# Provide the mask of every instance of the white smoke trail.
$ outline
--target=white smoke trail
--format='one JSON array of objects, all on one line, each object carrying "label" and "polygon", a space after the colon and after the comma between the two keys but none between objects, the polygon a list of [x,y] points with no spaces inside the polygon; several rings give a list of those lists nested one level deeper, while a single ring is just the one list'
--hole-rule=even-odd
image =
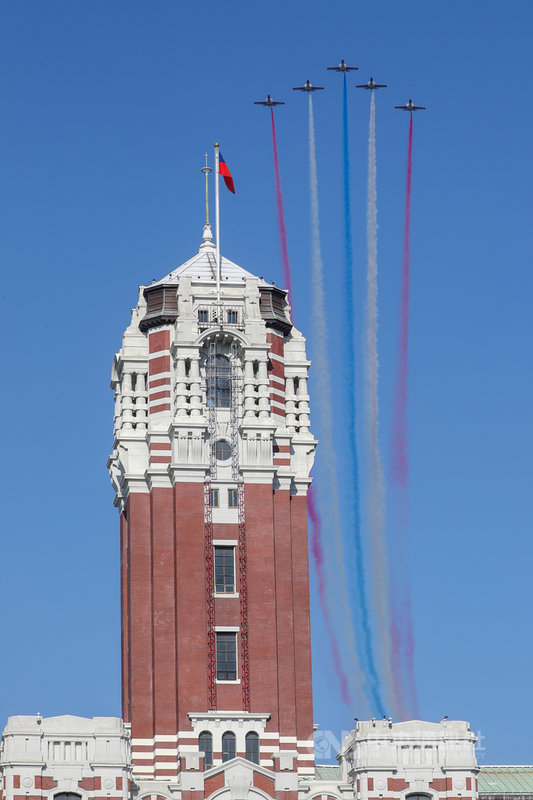
[{"label": "white smoke trail", "polygon": [[367,504],[367,515],[373,564],[372,568],[374,601],[377,614],[379,634],[379,654],[392,712],[396,715],[398,710],[391,667],[389,593],[387,550],[385,530],[385,483],[379,444],[379,405],[378,392],[379,364],[377,340],[378,330],[377,193],[375,125],[375,94],[371,92],[368,156],[367,214],[367,301],[364,340],[364,386],[366,422],[364,429],[369,474]]},{"label": "white smoke trail", "polygon": [[338,587],[341,601],[339,609],[333,602],[332,619],[339,618],[339,610],[342,614],[344,631],[352,663],[352,670],[350,677],[355,685],[355,691],[360,692],[366,680],[358,660],[353,627],[350,617],[350,604],[346,589],[346,578],[340,521],[337,468],[333,434],[331,393],[331,379],[327,347],[328,338],[324,297],[323,270],[320,237],[318,191],[314,122],[312,95],[309,92],[309,140],[311,219],[312,305],[314,329],[314,364],[313,379],[316,387],[315,406],[318,412],[322,452],[321,457],[324,488],[328,496],[331,528],[334,534],[334,541],[337,564],[337,574],[332,570],[331,560],[326,558],[326,566],[329,588],[328,594],[331,599],[331,587]]}]

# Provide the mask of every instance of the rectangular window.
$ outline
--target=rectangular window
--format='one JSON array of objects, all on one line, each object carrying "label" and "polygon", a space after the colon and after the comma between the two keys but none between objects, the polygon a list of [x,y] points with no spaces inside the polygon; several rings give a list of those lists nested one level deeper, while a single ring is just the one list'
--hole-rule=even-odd
[{"label": "rectangular window", "polygon": [[235,593],[235,571],[234,546],[225,546],[215,545],[214,549],[215,583],[215,593]]},{"label": "rectangular window", "polygon": [[237,324],[237,311],[233,310],[228,310],[227,313],[227,323],[232,324]]},{"label": "rectangular window", "polygon": [[201,323],[208,323],[208,317],[209,313],[207,309],[200,309],[198,312],[198,321]]},{"label": "rectangular window", "polygon": [[228,489],[228,507],[231,508],[237,508],[238,506],[238,500],[237,489]]},{"label": "rectangular window", "polygon": [[219,489],[217,488],[212,488],[210,491],[210,503],[211,507],[218,508],[219,506]]},{"label": "rectangular window", "polygon": [[226,680],[233,681],[237,679],[237,664],[236,660],[237,640],[237,632],[216,632],[216,676],[217,680]]}]

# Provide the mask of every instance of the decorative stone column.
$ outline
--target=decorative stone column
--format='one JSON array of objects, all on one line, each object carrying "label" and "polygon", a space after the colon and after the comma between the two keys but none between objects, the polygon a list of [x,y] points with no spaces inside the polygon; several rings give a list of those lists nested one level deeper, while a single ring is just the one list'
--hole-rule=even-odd
[{"label": "decorative stone column", "polygon": [[122,380],[123,414],[123,430],[131,430],[133,427],[133,411],[132,388],[132,375],[128,372],[124,372]]},{"label": "decorative stone column", "polygon": [[147,396],[146,377],[145,373],[138,373],[136,381],[136,414],[135,412],[136,426],[137,430],[145,430],[147,426]]},{"label": "decorative stone column", "polygon": [[266,360],[260,360],[259,363],[258,375],[259,397],[259,418],[265,418],[269,417],[270,402],[269,399],[269,386],[267,364]]},{"label": "decorative stone column", "polygon": [[247,421],[255,417],[255,381],[252,360],[246,360],[244,364],[244,417]]},{"label": "decorative stone column", "polygon": [[200,375],[199,356],[197,355],[191,359],[190,372],[190,394],[191,416],[200,416],[202,413],[202,403]]},{"label": "decorative stone column", "polygon": [[176,362],[176,374],[175,397],[176,416],[181,417],[186,416],[187,392],[185,378],[185,359],[180,357]]},{"label": "decorative stone column", "polygon": [[295,433],[296,429],[296,414],[295,393],[294,378],[288,376],[285,380],[285,394],[286,416],[286,427],[289,433]]},{"label": "decorative stone column", "polygon": [[309,433],[310,424],[309,417],[309,397],[307,391],[307,376],[299,377],[298,386],[298,404],[299,426],[299,433]]}]

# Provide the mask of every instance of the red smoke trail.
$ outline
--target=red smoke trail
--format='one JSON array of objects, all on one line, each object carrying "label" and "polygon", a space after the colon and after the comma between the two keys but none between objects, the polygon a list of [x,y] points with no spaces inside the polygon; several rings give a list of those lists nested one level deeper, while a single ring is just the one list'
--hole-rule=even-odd
[{"label": "red smoke trail", "polygon": [[406,187],[402,277],[400,319],[396,393],[393,424],[392,446],[391,482],[393,486],[407,488],[409,473],[407,438],[407,392],[408,358],[409,310],[410,254],[410,232],[412,164],[413,119],[411,112],[410,119],[408,146]]},{"label": "red smoke trail", "polygon": [[411,113],[408,141],[402,275],[396,390],[393,417],[390,474],[391,488],[395,497],[398,541],[391,547],[395,551],[392,581],[391,635],[392,643],[392,664],[395,687],[395,693],[401,716],[405,718],[418,717],[417,700],[414,671],[414,644],[410,587],[408,581],[408,559],[409,503],[407,494],[409,477],[407,407],[408,393],[408,354],[410,275],[410,244],[413,120]]},{"label": "red smoke trail", "polygon": [[285,285],[288,291],[288,303],[292,305],[292,295],[290,266],[287,243],[287,239],[285,223],[282,191],[280,174],[276,132],[273,107],[271,110],[271,123],[275,180],[278,223],[282,262],[283,277]]},{"label": "red smoke trail", "polygon": [[330,620],[325,594],[324,558],[321,535],[321,521],[315,503],[313,486],[310,486],[308,494],[308,508],[312,526],[311,539],[311,547],[318,579],[318,591],[321,609],[326,628],[330,641],[335,671],[339,680],[342,699],[347,705],[352,703],[349,691],[347,677],[343,670],[338,645],[334,635]]}]

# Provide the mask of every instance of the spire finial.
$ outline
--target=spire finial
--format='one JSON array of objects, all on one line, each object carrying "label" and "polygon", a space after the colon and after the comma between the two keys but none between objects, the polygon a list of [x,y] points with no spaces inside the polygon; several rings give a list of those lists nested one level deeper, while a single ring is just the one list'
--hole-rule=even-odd
[{"label": "spire finial", "polygon": [[212,168],[208,167],[207,160],[208,162],[208,155],[206,152],[205,157],[205,166],[200,169],[205,175],[205,225],[209,225],[209,205],[208,182],[208,176],[211,171],[212,173]]}]

